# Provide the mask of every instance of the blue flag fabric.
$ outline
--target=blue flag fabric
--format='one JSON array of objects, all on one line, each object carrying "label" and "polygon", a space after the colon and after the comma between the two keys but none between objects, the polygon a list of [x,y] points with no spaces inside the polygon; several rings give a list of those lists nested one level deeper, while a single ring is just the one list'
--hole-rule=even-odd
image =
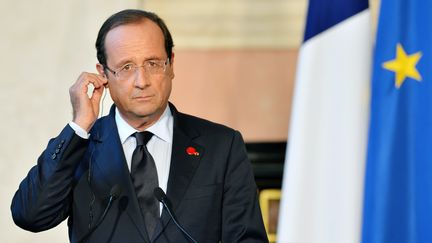
[{"label": "blue flag fabric", "polygon": [[339,23],[368,8],[369,5],[367,0],[324,0],[309,0],[308,11],[305,31],[304,36],[304,42],[315,36]]},{"label": "blue flag fabric", "polygon": [[421,243],[432,242],[432,62],[432,1],[424,0],[382,0],[374,57],[371,99],[371,114],[365,184],[362,243]]}]

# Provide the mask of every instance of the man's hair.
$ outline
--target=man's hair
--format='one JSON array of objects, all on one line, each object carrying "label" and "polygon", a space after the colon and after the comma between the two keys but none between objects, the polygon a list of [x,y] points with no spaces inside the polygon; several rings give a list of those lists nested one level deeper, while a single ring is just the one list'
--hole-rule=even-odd
[{"label": "man's hair", "polygon": [[97,58],[100,64],[101,64],[105,67],[107,66],[107,62],[105,44],[105,39],[108,32],[116,27],[123,25],[134,23],[137,23],[145,19],[148,19],[158,25],[162,32],[164,36],[165,46],[165,50],[169,59],[172,54],[173,42],[172,37],[166,25],[162,19],[154,13],[142,10],[132,9],[127,9],[114,14],[111,16],[104,22],[99,31],[95,45],[97,52]]}]

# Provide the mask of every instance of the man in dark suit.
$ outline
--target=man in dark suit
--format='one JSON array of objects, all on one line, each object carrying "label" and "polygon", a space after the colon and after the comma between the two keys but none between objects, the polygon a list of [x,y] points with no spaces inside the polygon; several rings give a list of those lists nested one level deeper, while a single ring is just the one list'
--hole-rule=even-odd
[{"label": "man in dark suit", "polygon": [[[126,10],[115,14],[105,21],[99,32],[96,44],[98,61],[97,68],[98,74],[82,73],[70,90],[70,94],[73,111],[73,119],[47,147],[21,184],[13,199],[11,209],[14,222],[24,229],[35,232],[51,229],[68,217],[70,242],[263,242],[267,242],[257,198],[257,190],[250,165],[240,133],[224,126],[178,112],[168,101],[174,76],[173,66],[174,62],[173,43],[170,33],[162,20],[155,14],[139,10]],[[114,103],[108,116],[97,119],[100,102],[104,89],[108,87]],[[160,203],[153,194],[153,190],[158,187],[167,192],[165,200],[167,207]],[[174,217],[187,233],[178,228],[166,207],[171,209]],[[91,97],[87,95],[89,85],[95,86]]]}]

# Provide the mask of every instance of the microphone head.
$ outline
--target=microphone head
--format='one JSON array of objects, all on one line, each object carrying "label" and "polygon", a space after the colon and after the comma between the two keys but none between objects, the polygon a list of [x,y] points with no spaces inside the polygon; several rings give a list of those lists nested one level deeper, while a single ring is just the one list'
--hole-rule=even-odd
[{"label": "microphone head", "polygon": [[154,187],[154,195],[158,201],[163,202],[165,201],[166,197],[167,197],[165,193],[160,187],[156,187],[155,189]]},{"label": "microphone head", "polygon": [[121,191],[121,187],[117,184],[115,184],[111,189],[110,194],[110,198],[111,196],[113,200],[117,199],[120,195],[122,190]]}]

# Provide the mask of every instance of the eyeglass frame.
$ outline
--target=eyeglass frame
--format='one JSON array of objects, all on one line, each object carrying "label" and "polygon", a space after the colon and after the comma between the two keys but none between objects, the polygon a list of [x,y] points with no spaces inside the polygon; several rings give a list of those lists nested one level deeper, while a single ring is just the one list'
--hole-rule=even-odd
[{"label": "eyeglass frame", "polygon": [[[126,66],[129,64],[133,64],[134,74],[136,75],[138,68],[144,67],[144,70],[146,70],[145,68],[145,64],[140,66],[133,63],[126,63],[121,67],[116,70],[117,71],[113,70],[106,65],[103,65],[105,69],[106,69],[112,73],[116,78],[119,78],[119,73],[121,73],[125,66]],[[165,74],[167,66],[170,64],[170,58],[166,58],[165,62],[163,59],[150,59],[145,61],[144,63],[148,63],[152,61],[164,61],[163,66],[164,66],[163,71]]]}]

